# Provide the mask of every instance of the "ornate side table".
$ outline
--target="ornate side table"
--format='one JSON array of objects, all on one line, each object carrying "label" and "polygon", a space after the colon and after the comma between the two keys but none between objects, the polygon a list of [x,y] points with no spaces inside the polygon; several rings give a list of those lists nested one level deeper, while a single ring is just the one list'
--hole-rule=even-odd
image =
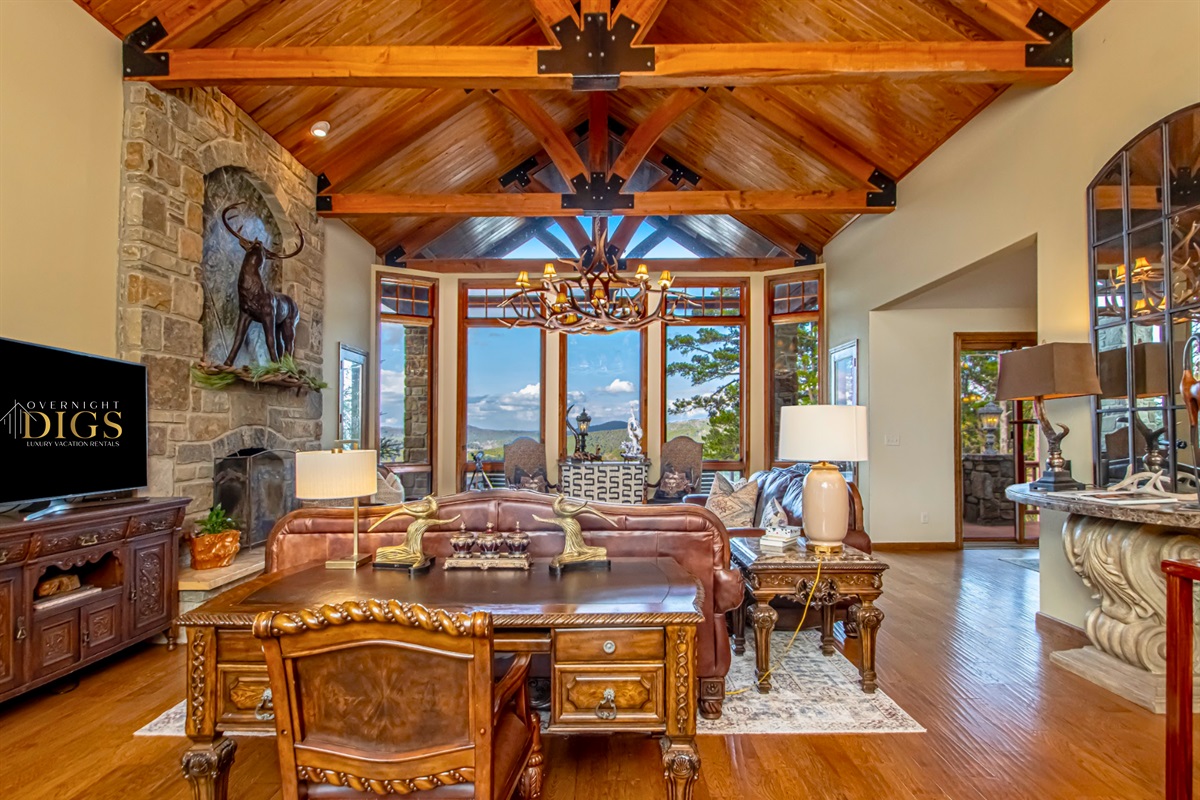
[{"label": "ornate side table", "polygon": [[[802,604],[812,592],[811,608],[821,613],[821,647],[823,655],[830,656],[834,653],[833,623],[835,606],[845,598],[854,601],[847,618],[859,628],[862,658],[860,670],[863,692],[872,693],[876,690],[875,654],[876,634],[885,614],[873,604],[882,593],[882,574],[889,566],[868,554],[847,545],[841,553],[831,555],[814,553],[805,549],[804,542],[786,548],[782,554],[762,554],[758,538],[732,538],[731,544],[732,559],[742,572],[748,597],[752,596],[754,602],[734,612],[735,652],[745,652],[738,641],[744,629],[744,613],[749,613],[754,627],[756,658],[756,684],[759,692],[770,692],[770,639],[779,613],[768,604],[774,597],[788,597]],[[820,576],[814,592],[813,585],[820,564]]]}]

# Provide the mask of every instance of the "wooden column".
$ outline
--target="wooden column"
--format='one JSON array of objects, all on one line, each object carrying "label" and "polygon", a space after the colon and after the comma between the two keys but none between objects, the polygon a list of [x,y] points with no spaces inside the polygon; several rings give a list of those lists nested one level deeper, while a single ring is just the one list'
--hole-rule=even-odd
[{"label": "wooden column", "polygon": [[1193,592],[1193,581],[1200,576],[1200,561],[1167,561],[1161,563],[1167,581],[1167,654],[1166,687],[1167,695],[1166,770],[1166,800],[1191,800],[1193,793],[1192,779],[1193,769],[1192,735],[1193,725],[1193,639],[1194,635]]}]

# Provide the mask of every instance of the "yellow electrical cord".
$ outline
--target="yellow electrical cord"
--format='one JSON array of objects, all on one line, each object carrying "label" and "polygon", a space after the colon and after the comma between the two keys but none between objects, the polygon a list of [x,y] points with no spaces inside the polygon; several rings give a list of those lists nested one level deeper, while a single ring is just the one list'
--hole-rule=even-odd
[{"label": "yellow electrical cord", "polygon": [[750,686],[740,689],[726,692],[727,696],[737,695],[747,692],[756,687],[770,676],[773,671],[789,653],[804,623],[820,578],[823,559],[818,559],[816,574],[805,602],[801,619],[788,644],[783,652],[776,661],[774,665],[769,665],[768,670]]}]

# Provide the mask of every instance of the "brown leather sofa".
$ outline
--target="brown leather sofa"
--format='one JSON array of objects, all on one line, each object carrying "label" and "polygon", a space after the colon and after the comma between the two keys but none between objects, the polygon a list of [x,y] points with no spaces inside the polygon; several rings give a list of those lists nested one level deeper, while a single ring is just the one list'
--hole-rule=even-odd
[{"label": "brown leather sofa", "polygon": [[[592,516],[579,516],[587,544],[606,546],[611,557],[671,557],[703,584],[706,619],[698,631],[700,712],[707,718],[719,718],[731,654],[724,613],[739,605],[743,594],[740,573],[731,569],[728,536],[718,519],[708,510],[685,505],[624,505],[593,503],[595,509],[617,520],[616,529]],[[464,493],[438,499],[438,517],[446,520],[461,514],[461,519],[451,524],[431,527],[422,541],[427,554],[446,558],[452,553],[449,538],[464,522],[468,530],[483,531],[489,521],[501,532],[514,530],[517,524],[531,535],[530,553],[536,558],[548,559],[562,550],[564,537],[557,527],[533,519],[534,515],[552,518],[552,495],[504,489]],[[267,544],[266,567],[269,572],[345,554],[351,549],[352,513],[348,508],[304,508],[283,517],[272,530]],[[386,511],[382,508],[364,507],[360,519],[360,550],[366,552],[401,543],[411,518],[398,514],[372,533],[365,532]]]},{"label": "brown leather sofa", "polygon": [[[773,500],[778,500],[787,516],[789,525],[802,526],[802,490],[804,478],[808,471],[807,463],[785,468],[777,468],[752,474],[750,479],[759,482],[759,494],[754,515],[756,521],[761,518],[762,509]],[[862,498],[853,482],[847,482],[849,510],[848,531],[845,543],[865,552],[871,552],[871,541],[864,528]],[[727,530],[730,537],[760,537],[764,531],[757,527],[734,527]],[[708,495],[693,494],[684,498],[687,503],[704,506]]]}]

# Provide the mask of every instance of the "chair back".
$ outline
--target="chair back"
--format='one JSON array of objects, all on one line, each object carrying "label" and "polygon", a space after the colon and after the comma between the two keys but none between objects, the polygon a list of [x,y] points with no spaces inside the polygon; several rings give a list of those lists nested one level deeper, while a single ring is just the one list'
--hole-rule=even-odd
[{"label": "chair back", "polygon": [[491,615],[485,612],[455,613],[397,601],[366,600],[332,604],[298,612],[264,612],[255,619],[254,634],[263,641],[275,713],[284,800],[299,800],[301,783],[324,784],[375,794],[404,794],[458,784],[475,783],[475,797],[491,798],[493,789],[492,758],[493,633]]},{"label": "chair back", "polygon": [[702,444],[687,436],[678,436],[662,444],[660,452],[660,475],[653,498],[653,502],[682,502],[684,496],[696,490],[701,484],[703,461]]},{"label": "chair back", "polygon": [[545,493],[549,491],[551,485],[548,478],[546,449],[544,443],[528,437],[520,437],[504,446],[503,457],[505,482],[508,488],[530,490]]}]

